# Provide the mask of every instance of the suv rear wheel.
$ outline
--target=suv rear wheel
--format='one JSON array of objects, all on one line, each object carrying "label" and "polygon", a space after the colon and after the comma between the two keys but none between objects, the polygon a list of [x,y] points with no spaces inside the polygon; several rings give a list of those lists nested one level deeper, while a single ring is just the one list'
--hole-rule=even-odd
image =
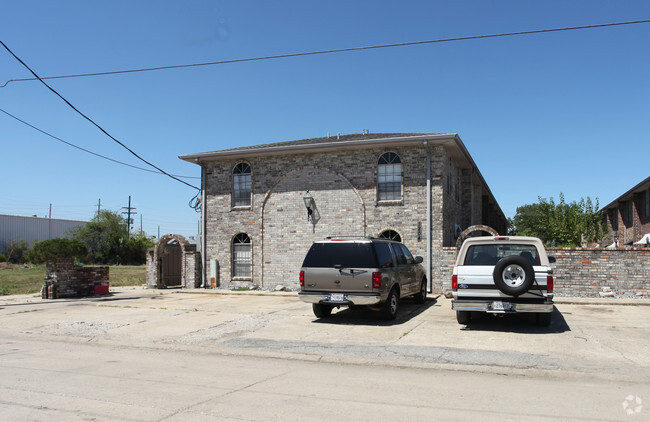
[{"label": "suv rear wheel", "polygon": [[331,314],[333,307],[328,305],[314,303],[312,306],[314,315],[319,318],[325,317],[329,317]]},{"label": "suv rear wheel", "polygon": [[382,307],[381,312],[383,319],[388,320],[395,320],[399,306],[399,296],[395,287],[390,292],[386,301]]},{"label": "suv rear wheel", "polygon": [[420,290],[417,294],[414,295],[414,299],[415,303],[420,304],[421,304],[425,303],[427,294],[427,284],[426,279],[423,279],[421,283]]}]

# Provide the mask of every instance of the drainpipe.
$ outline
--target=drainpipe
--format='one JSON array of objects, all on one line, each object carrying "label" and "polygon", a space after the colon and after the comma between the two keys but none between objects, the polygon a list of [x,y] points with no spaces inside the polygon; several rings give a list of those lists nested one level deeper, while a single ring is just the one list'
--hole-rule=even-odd
[{"label": "drainpipe", "polygon": [[427,244],[426,247],[427,264],[426,271],[428,287],[428,292],[432,292],[431,265],[432,265],[431,248],[431,177],[431,154],[428,145],[428,141],[424,141],[424,145],[426,149],[427,162],[426,177],[427,201],[426,224],[426,230],[427,234],[426,239]]},{"label": "drainpipe", "polygon": [[204,165],[201,165],[201,234],[200,232],[201,240],[201,252],[202,280],[201,287],[206,288],[210,287],[210,283],[205,284],[207,279],[206,268],[207,245],[206,226],[206,192],[205,169]]}]

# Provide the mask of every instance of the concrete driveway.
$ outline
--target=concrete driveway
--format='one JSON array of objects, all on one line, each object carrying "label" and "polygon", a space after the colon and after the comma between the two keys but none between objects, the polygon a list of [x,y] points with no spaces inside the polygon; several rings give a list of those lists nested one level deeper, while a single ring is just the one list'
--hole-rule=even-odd
[{"label": "concrete driveway", "polygon": [[527,316],[486,317],[479,319],[468,327],[457,324],[449,301],[443,297],[429,298],[423,306],[404,299],[397,320],[392,322],[381,321],[373,311],[337,309],[329,319],[318,319],[313,316],[310,305],[300,302],[295,293],[271,292],[267,293],[171,290],[149,290],[138,288],[123,288],[112,291],[108,296],[77,299],[44,300],[32,295],[0,297],[1,339],[28,339],[48,342],[89,343],[142,348],[142,353],[153,353],[157,350],[184,350],[189,352],[228,355],[287,358],[299,360],[423,368],[435,368],[505,374],[567,375],[571,373],[630,382],[649,383],[650,377],[650,301],[612,302],[632,305],[613,305],[606,302],[558,299],[551,326],[538,328]]}]

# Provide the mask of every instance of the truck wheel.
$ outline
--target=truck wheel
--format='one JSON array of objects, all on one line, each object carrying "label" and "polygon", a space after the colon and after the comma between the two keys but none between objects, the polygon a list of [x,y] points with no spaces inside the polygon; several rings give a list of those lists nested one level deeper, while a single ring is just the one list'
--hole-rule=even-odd
[{"label": "truck wheel", "polygon": [[331,314],[333,307],[328,305],[320,304],[315,304],[315,302],[312,306],[314,315],[319,318],[325,317],[329,317]]},{"label": "truck wheel", "polygon": [[551,321],[551,317],[552,313],[537,313],[536,316],[536,321],[537,325],[546,327],[550,325]]},{"label": "truck wheel", "polygon": [[531,288],[535,279],[535,273],[532,265],[529,260],[520,256],[507,256],[498,261],[493,272],[493,280],[498,289],[505,294],[516,297],[525,293]]},{"label": "truck wheel", "polygon": [[424,304],[426,300],[427,292],[427,284],[426,279],[423,279],[421,283],[420,290],[415,296],[414,294],[414,299],[415,303],[420,304]]},{"label": "truck wheel", "polygon": [[465,325],[469,324],[469,323],[471,319],[471,315],[470,311],[461,311],[457,310],[456,313],[457,322],[460,324]]},{"label": "truck wheel", "polygon": [[381,310],[382,318],[386,320],[395,320],[399,306],[399,296],[395,287],[390,292],[386,301],[383,305]]}]

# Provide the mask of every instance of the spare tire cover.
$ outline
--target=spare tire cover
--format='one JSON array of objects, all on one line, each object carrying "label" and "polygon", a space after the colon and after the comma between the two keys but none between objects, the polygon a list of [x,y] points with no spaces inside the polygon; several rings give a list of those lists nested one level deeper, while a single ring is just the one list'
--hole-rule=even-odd
[{"label": "spare tire cover", "polygon": [[493,272],[493,280],[498,289],[505,294],[516,297],[525,293],[532,287],[535,279],[535,274],[532,263],[527,259],[523,257],[514,255],[505,257],[498,261]]}]

